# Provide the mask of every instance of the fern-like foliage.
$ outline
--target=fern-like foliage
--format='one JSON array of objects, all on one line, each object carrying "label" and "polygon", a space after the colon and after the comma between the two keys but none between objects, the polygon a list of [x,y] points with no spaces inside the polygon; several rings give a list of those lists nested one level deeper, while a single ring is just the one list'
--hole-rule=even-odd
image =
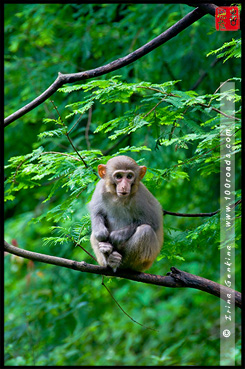
[{"label": "fern-like foliage", "polygon": [[225,58],[223,62],[223,63],[233,57],[237,58],[241,58],[241,39],[233,39],[229,42],[226,42],[219,48],[208,53],[207,56],[215,54],[217,54],[217,57],[220,58],[224,57]]},{"label": "fern-like foliage", "polygon": [[[118,75],[108,80],[94,80],[80,85],[66,86],[58,90],[63,93],[80,92],[81,99],[66,106],[65,119],[44,119],[48,129],[37,136],[42,143],[28,155],[12,157],[6,167],[7,175],[5,200],[13,201],[19,191],[46,186],[50,189],[42,203],[47,205],[43,211],[34,218],[32,222],[48,221],[53,224],[52,232],[56,235],[45,238],[45,244],[61,244],[71,240],[75,245],[89,240],[90,222],[86,207],[98,178],[96,174],[97,166],[100,162],[104,163],[114,156],[131,153],[142,153],[172,146],[175,150],[195,148],[192,157],[184,156],[176,163],[165,168],[149,167],[145,183],[150,188],[161,187],[164,181],[190,180],[188,168],[196,167],[201,176],[208,176],[219,172],[220,158],[219,150],[220,144],[220,107],[225,99],[231,100],[238,106],[238,110],[227,112],[228,118],[236,121],[236,145],[232,155],[241,151],[240,118],[240,97],[237,91],[231,90],[222,93],[217,90],[214,94],[199,95],[194,91],[182,91],[176,88],[177,81],[170,81],[159,84],[153,84],[149,82],[133,83],[125,83]],[[119,142],[120,138],[129,137],[144,132],[149,132],[155,144],[146,145],[142,139],[137,146],[120,146],[112,155],[103,155],[102,150],[76,149],[69,136],[71,131],[76,132],[79,126],[78,122],[81,117],[99,104],[114,105],[119,103],[127,107],[122,114],[94,124],[94,137],[105,137],[111,141]],[[200,245],[211,236],[215,239],[218,226],[218,217],[213,217],[192,230],[180,233],[172,240],[166,241],[168,246],[161,255],[169,258],[173,257],[182,260],[186,245],[194,244]],[[50,142],[56,142],[61,146],[66,142],[71,145],[71,150],[48,150]],[[237,42],[232,42],[215,51],[220,53],[229,46],[230,54],[224,54],[228,58],[236,53]],[[52,205],[56,195],[62,194],[62,202]],[[83,206],[80,219],[76,219],[76,212]]]}]

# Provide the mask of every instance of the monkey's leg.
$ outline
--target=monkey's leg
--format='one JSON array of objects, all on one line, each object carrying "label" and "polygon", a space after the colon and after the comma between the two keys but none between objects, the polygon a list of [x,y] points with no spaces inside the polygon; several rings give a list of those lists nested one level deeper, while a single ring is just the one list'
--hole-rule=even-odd
[{"label": "monkey's leg", "polygon": [[[140,271],[150,268],[157,255],[159,254],[161,246],[155,232],[151,226],[146,224],[137,227],[136,232],[132,236],[122,247],[123,258],[122,261],[122,267],[130,268],[135,270]],[[118,248],[120,253],[120,245]]]},{"label": "monkey's leg", "polygon": [[112,268],[115,273],[117,269],[120,265],[122,260],[122,255],[117,252],[118,251],[114,251],[109,255],[108,260],[108,265]]},{"label": "monkey's leg", "polygon": [[137,225],[132,224],[130,225],[125,227],[118,230],[113,231],[110,233],[109,240],[112,244],[112,245],[116,247],[118,245],[122,244],[132,237],[132,236],[135,232],[137,228]]},{"label": "monkey's leg", "polygon": [[110,243],[106,242],[99,242],[94,235],[94,233],[92,233],[91,236],[90,241],[95,254],[97,260],[99,264],[99,265],[104,266],[106,267],[108,264],[108,258],[110,254],[111,254],[113,250],[113,246]]}]

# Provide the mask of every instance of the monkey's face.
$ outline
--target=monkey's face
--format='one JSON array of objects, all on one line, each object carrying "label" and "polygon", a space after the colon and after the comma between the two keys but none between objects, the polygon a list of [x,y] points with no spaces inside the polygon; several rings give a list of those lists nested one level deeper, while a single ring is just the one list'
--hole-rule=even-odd
[{"label": "monkey's face", "polygon": [[135,175],[133,171],[131,170],[115,170],[112,177],[114,183],[116,187],[116,192],[118,197],[128,197],[131,193],[131,188],[135,180]]},{"label": "monkey's face", "polygon": [[124,156],[119,156],[109,160],[106,165],[102,164],[98,165],[98,173],[101,178],[105,181],[105,186],[107,191],[118,198],[129,198],[130,195],[134,195],[137,191],[139,184],[140,180],[144,177],[147,168],[144,166],[138,166],[136,162],[132,159],[128,157]]}]

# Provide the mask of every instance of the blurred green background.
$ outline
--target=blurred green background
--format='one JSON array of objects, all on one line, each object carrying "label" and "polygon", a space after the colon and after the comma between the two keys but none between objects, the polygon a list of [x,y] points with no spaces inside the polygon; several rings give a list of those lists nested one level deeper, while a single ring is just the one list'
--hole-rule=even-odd
[{"label": "blurred green background", "polygon": [[[78,366],[82,365],[131,366],[214,366],[219,365],[220,335],[220,299],[197,290],[164,288],[116,278],[106,280],[107,285],[117,300],[130,316],[147,327],[152,327],[158,331],[146,329],[134,323],[120,311],[101,283],[101,276],[83,273],[30,261],[6,253],[5,260],[5,365],[16,366]],[[92,69],[106,64],[133,51],[166,30],[194,8],[181,4],[5,4],[5,118],[39,95],[56,79],[58,72],[71,73]],[[171,80],[180,80],[177,88],[184,91],[193,89],[201,95],[214,93],[221,83],[232,77],[240,77],[241,59],[231,58],[225,63],[221,60],[217,62],[215,55],[205,56],[211,51],[240,36],[240,32],[216,32],[213,16],[207,15],[168,42],[132,64],[100,78],[105,80],[119,74],[124,81],[135,83],[145,81],[158,84]],[[64,201],[70,195],[60,188],[49,202],[43,203],[50,191],[49,185],[44,181],[42,186],[20,190],[15,199],[5,204],[5,237],[8,242],[29,250],[91,263],[95,263],[79,247],[75,248],[73,243],[46,245],[43,241],[44,237],[52,236],[52,220],[45,219],[34,224],[30,220]],[[165,236],[165,249],[178,243],[182,250],[181,257],[172,258],[164,257],[154,263],[148,273],[165,275],[172,265],[182,270],[219,282],[219,266],[218,233],[211,226],[196,240],[183,240],[183,235],[203,224],[205,218],[182,218],[166,215],[164,220]],[[186,213],[211,212],[219,209],[219,172],[201,177],[197,165],[186,169],[189,179],[179,177],[163,181],[159,187],[151,186],[150,176],[147,185],[166,210]],[[53,100],[62,116],[66,105],[81,99],[82,91],[70,94],[56,93],[47,101],[5,128],[5,164],[14,156],[25,155],[40,146],[37,135],[47,130],[44,118],[58,119],[51,100]],[[158,169],[168,168],[185,159],[194,156],[196,145],[191,145],[186,149],[175,150],[175,146],[157,147],[151,131],[145,128],[118,145],[117,148],[144,144],[153,150],[131,155],[136,161],[144,157],[144,165]],[[98,135],[92,134],[98,124],[114,118],[130,108],[130,103],[124,104],[98,104],[93,112],[89,136],[90,148],[105,151],[113,146],[106,134]],[[86,112],[81,124],[72,137],[73,142],[79,150],[87,150],[86,125],[89,116]],[[83,192],[74,209],[74,221],[78,221],[87,214],[86,204],[91,196],[92,186],[88,192]],[[46,142],[46,149],[67,152],[69,144],[58,137]],[[236,309],[236,364],[240,364],[240,310]],[[238,241],[236,252],[236,289],[240,291],[240,250]],[[236,189],[240,184],[240,156],[236,161]],[[199,78],[207,73],[201,82],[197,83]],[[92,252],[88,241],[87,249]]]}]

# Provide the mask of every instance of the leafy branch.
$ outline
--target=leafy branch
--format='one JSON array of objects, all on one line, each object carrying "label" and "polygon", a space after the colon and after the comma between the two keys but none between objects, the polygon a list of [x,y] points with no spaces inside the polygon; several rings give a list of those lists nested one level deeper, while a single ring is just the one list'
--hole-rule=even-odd
[{"label": "leafy branch", "polygon": [[[90,93],[81,100],[66,106],[73,111],[62,120],[57,108],[58,120],[50,119],[44,119],[47,123],[52,122],[62,126],[61,128],[40,133],[39,138],[43,139],[62,135],[67,137],[78,124],[83,114],[91,108],[96,101],[103,104],[109,104],[117,102],[128,103],[133,93],[139,99],[130,104],[130,109],[120,116],[108,121],[99,123],[94,133],[104,133],[108,137],[108,132],[112,132],[108,139],[112,140],[119,137],[116,144],[104,152],[97,150],[87,150],[64,153],[52,151],[47,151],[41,146],[30,154],[11,158],[6,168],[14,170],[7,179],[6,184],[10,185],[7,189],[5,200],[14,200],[16,191],[42,185],[39,182],[45,177],[54,184],[43,203],[49,201],[59,189],[64,188],[70,192],[61,203],[54,207],[48,205],[42,213],[31,221],[35,222],[45,219],[55,222],[70,220],[83,201],[86,208],[85,202],[93,189],[97,176],[96,167],[101,161],[105,162],[114,156],[141,151],[151,151],[149,147],[141,146],[137,147],[129,146],[120,149],[112,155],[108,155],[123,140],[131,134],[146,127],[153,127],[156,132],[156,146],[168,146],[174,144],[179,148],[187,149],[189,144],[197,143],[194,155],[178,162],[170,167],[157,169],[149,167],[145,182],[149,187],[162,185],[163,180],[167,180],[182,178],[189,179],[187,170],[188,166],[197,166],[202,175],[208,175],[212,172],[217,172],[221,158],[218,149],[225,141],[220,139],[220,131],[219,120],[212,109],[204,109],[199,104],[207,104],[215,108],[215,102],[225,98],[240,102],[240,97],[232,90],[222,93],[218,93],[218,89],[212,94],[200,96],[194,91],[180,91],[175,89],[176,81],[168,81],[161,84],[153,84],[149,82],[133,83],[124,83],[115,76],[108,80],[94,80],[82,85],[67,86],[62,89],[63,93],[81,90]],[[163,214],[182,217],[211,217],[217,214],[219,210],[208,213],[199,213],[189,214],[163,210]],[[69,223],[66,236],[56,237],[49,237],[44,241],[52,244],[65,242],[68,235],[73,232],[72,228]],[[183,251],[173,244],[165,255],[169,258],[179,258]],[[202,114],[201,124],[194,123],[191,113],[197,110]],[[70,116],[74,116],[77,114],[81,115],[68,131],[66,124]],[[240,137],[236,135],[236,150],[232,151],[232,155],[240,150]],[[240,119],[236,124],[236,134],[240,131]],[[81,199],[80,194],[86,190],[86,200]],[[76,236],[73,241],[80,245],[80,236]],[[211,230],[212,224],[207,223],[206,228]],[[86,164],[81,166],[81,157]],[[208,120],[203,119],[207,114]],[[235,205],[240,204],[239,200]]]},{"label": "leafy branch", "polygon": [[216,6],[212,4],[200,4],[198,7],[189,13],[167,30],[146,44],[126,56],[113,61],[110,63],[91,70],[77,73],[67,74],[58,73],[58,77],[44,92],[32,101],[20,109],[4,119],[4,126],[7,126],[33,109],[45,101],[57,91],[62,86],[67,83],[71,83],[88,79],[103,75],[123,67],[132,63],[150,52],[174,37],[185,29],[208,13],[214,15]]},{"label": "leafy branch", "polygon": [[215,54],[219,54],[217,56],[217,58],[225,58],[223,62],[224,63],[229,59],[233,57],[238,58],[242,57],[241,56],[241,38],[239,39],[231,39],[233,40],[229,42],[225,42],[221,47],[208,53],[207,56]]},{"label": "leafy branch", "polygon": [[[86,162],[85,163],[84,159],[79,153],[73,144],[71,139],[69,135],[69,134],[71,130],[73,127],[69,130],[69,132],[67,132],[66,127],[66,126],[63,121],[57,107],[54,103],[54,101],[51,101],[60,119],[60,122],[63,127],[64,127],[65,131],[66,132],[64,132],[66,136],[74,150],[77,154],[83,163],[86,169],[87,167],[88,169],[88,166]],[[76,123],[77,125],[77,122]]]}]

